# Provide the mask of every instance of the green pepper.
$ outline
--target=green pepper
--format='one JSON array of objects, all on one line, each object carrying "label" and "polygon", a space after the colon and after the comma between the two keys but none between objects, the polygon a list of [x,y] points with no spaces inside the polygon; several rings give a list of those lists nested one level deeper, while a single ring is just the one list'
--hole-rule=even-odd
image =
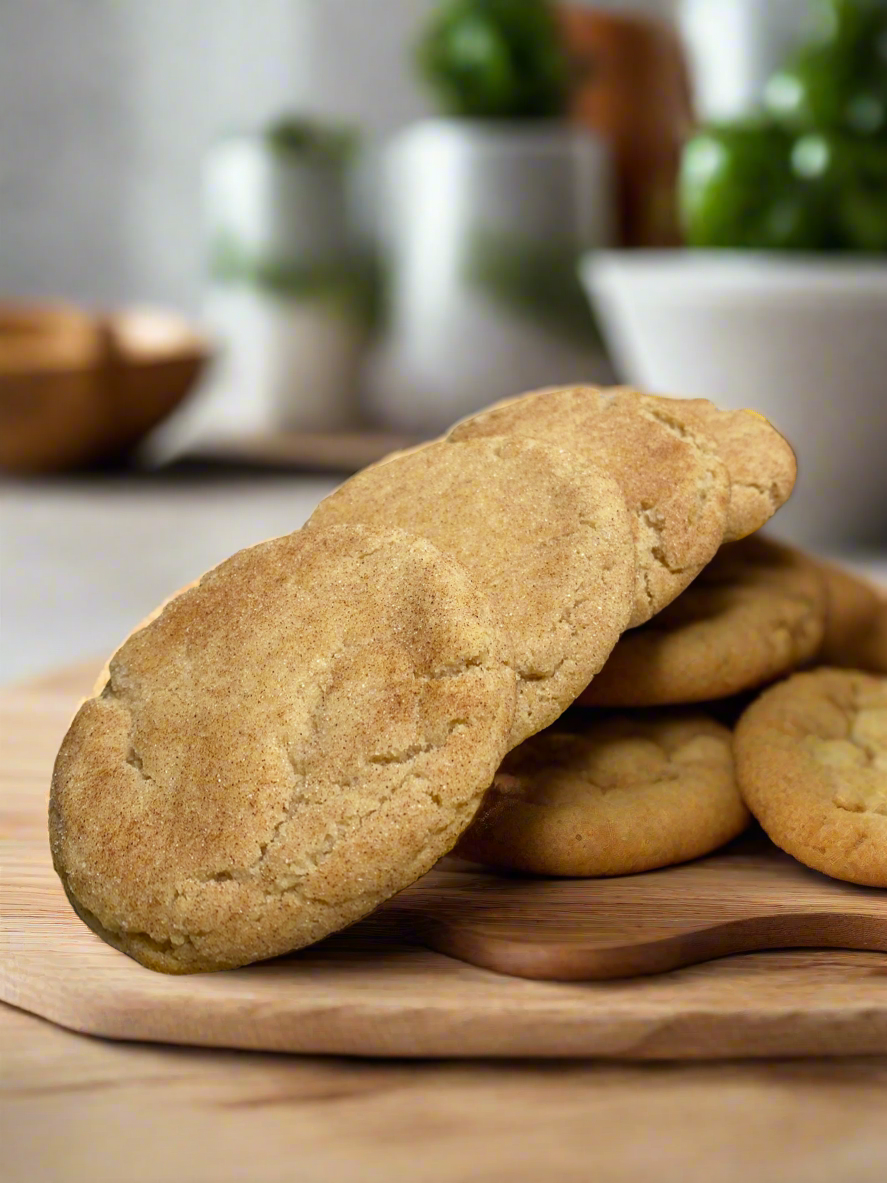
[{"label": "green pepper", "polygon": [[565,114],[570,90],[570,65],[561,39],[553,6],[548,0],[453,0],[436,13],[418,49],[420,69],[447,112],[461,116],[485,118],[552,118]]},{"label": "green pepper", "polygon": [[765,89],[765,105],[772,117],[787,129],[799,132],[814,130],[839,132],[864,137],[887,138],[887,0],[829,0],[819,38],[799,49],[789,62],[770,79]]},{"label": "green pepper", "polygon": [[793,138],[781,128],[759,122],[707,128],[691,139],[684,150],[680,178],[680,205],[687,241],[693,247],[724,248],[818,250],[833,245],[825,189],[815,181],[799,175],[792,165]]}]

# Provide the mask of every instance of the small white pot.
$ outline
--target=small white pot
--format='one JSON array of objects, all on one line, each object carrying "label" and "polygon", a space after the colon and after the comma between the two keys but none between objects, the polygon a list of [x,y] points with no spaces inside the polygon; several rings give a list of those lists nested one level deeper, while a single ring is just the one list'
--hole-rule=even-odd
[{"label": "small white pot", "polygon": [[210,242],[227,237],[250,259],[296,265],[311,261],[323,262],[348,254],[350,236],[346,184],[342,161],[320,159],[277,146],[261,135],[244,135],[223,139],[209,152],[204,171],[204,200],[206,229]]},{"label": "small white pot", "polygon": [[412,126],[392,142],[385,156],[386,234],[390,267],[387,335],[372,361],[369,379],[369,406],[374,417],[393,429],[430,435],[491,401],[538,385],[607,379],[611,372],[575,280],[575,260],[583,250],[613,242],[612,176],[604,146],[586,132],[558,123],[517,124],[467,120],[430,120]]},{"label": "small white pot", "polygon": [[754,408],[765,414],[788,438],[798,455],[799,476],[794,495],[773,523],[777,534],[798,542],[838,550],[887,540],[887,264],[883,260],[695,251],[613,252],[587,257],[582,270],[622,375],[630,382],[658,393],[708,398],[728,408]]},{"label": "small white pot", "polygon": [[359,380],[368,340],[367,327],[361,319],[361,289],[364,282],[351,229],[345,161],[281,147],[262,135],[225,139],[210,152],[205,169],[205,217],[212,277],[206,304],[206,319],[222,343],[222,356],[212,388],[199,409],[207,433],[284,429],[321,431],[355,427],[359,420]]},{"label": "small white pot", "polygon": [[226,345],[220,364],[211,414],[214,431],[262,431],[272,428],[299,431],[330,431],[354,428],[357,417],[357,392],[366,346],[366,331],[352,319],[331,312],[316,302],[294,299],[244,286],[217,286],[207,294],[205,320]]}]

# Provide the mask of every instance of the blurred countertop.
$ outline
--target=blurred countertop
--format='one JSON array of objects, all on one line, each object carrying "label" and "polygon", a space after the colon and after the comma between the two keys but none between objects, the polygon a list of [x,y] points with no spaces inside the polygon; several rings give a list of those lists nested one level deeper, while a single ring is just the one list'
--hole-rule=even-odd
[{"label": "blurred countertop", "polygon": [[[110,654],[134,626],[164,598],[240,548],[300,527],[316,506],[344,477],[330,475],[314,476],[213,465],[194,465],[162,472],[94,474],[48,480],[0,481],[0,684],[41,674],[55,666]],[[887,555],[838,556],[887,585]]]},{"label": "blurred countertop", "polygon": [[165,475],[101,474],[43,480],[0,482],[0,684],[40,674],[56,666],[112,652],[132,628],[164,598],[240,548],[301,527],[318,502],[339,483],[341,478],[208,471]]}]

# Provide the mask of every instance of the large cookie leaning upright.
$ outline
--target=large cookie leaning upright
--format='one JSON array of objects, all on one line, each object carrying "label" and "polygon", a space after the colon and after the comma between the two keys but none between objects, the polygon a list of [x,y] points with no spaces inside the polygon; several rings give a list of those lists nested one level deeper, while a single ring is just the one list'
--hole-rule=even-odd
[{"label": "large cookie leaning upright", "polygon": [[428,538],[463,564],[490,598],[514,645],[514,666],[518,676],[518,701],[511,746],[553,722],[601,667],[631,615],[634,585],[634,550],[629,515],[617,483],[569,452],[530,440],[493,438],[454,443],[438,442],[357,475],[321,503],[306,528],[356,521],[375,527],[399,527]]},{"label": "large cookie leaning upright", "polygon": [[[160,616],[165,609],[172,601],[199,584],[199,578],[176,590],[168,596],[158,605],[131,630],[125,639],[126,641],[135,633],[145,628]],[[107,659],[93,686],[91,697],[98,697],[107,685],[111,675],[110,666],[113,654]]]},{"label": "large cookie leaning upright", "polygon": [[767,691],[748,708],[738,723],[734,745],[738,783],[750,809],[774,843],[806,865],[836,878],[876,887],[887,887],[887,678],[851,671],[823,668],[794,676]]},{"label": "large cookie leaning upright", "polygon": [[677,596],[715,554],[725,535],[730,494],[728,472],[707,435],[688,428],[674,413],[670,401],[623,388],[606,389],[584,386],[537,391],[496,405],[457,424],[448,435],[450,442],[496,436],[536,439],[569,451],[609,473],[619,484],[631,514],[636,552],[636,589],[630,626],[642,624]]},{"label": "large cookie leaning upright", "polygon": [[506,749],[515,707],[515,677],[503,637],[489,603],[462,568],[427,541],[398,532],[342,527],[300,532],[239,552],[171,602],[155,621],[134,634],[112,659],[109,685],[79,710],[58,754],[50,793],[50,836],[55,866],[77,911],[103,937],[152,969],[186,973],[241,965],[307,945],[361,917],[428,870],[468,825]]}]

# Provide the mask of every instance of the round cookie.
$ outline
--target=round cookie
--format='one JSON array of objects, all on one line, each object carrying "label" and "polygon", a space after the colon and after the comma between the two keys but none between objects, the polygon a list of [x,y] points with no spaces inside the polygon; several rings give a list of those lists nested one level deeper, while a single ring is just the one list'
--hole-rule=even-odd
[{"label": "round cookie", "polygon": [[749,707],[738,723],[734,745],[739,787],[750,809],[771,839],[781,848],[806,865],[838,879],[878,887],[887,887],[887,679],[857,672],[824,668],[796,675],[766,692]]},{"label": "round cookie", "polygon": [[54,864],[77,911],[103,937],[150,968],[177,973],[234,967],[303,947],[355,921],[423,874],[452,846],[471,819],[507,748],[516,698],[516,681],[503,634],[488,602],[464,570],[427,541],[396,532],[343,527],[299,532],[239,552],[169,604],[158,618],[130,638],[112,659],[110,683],[79,710],[57,756],[50,798],[50,835]]},{"label": "round cookie", "polygon": [[724,546],[689,589],[646,625],[624,634],[600,674],[578,700],[585,705],[616,707],[695,703],[724,698],[767,683],[815,657],[823,640],[826,608],[824,581],[816,565],[794,550],[757,536]]},{"label": "round cookie", "polygon": [[716,552],[724,538],[730,493],[728,473],[707,436],[686,427],[673,413],[670,401],[623,388],[603,389],[587,386],[535,392],[493,407],[455,425],[447,438],[454,442],[493,436],[532,438],[573,451],[585,461],[596,464],[617,480],[631,514],[636,550],[636,590],[630,626],[642,624],[676,597],[693,579]]},{"label": "round cookie", "polygon": [[[706,399],[684,399],[647,393],[644,397],[669,406],[672,419],[680,428],[702,433],[714,447],[727,469],[731,484],[724,542],[737,541],[760,529],[791,496],[797,477],[797,461],[791,445],[761,413],[750,409],[725,410]],[[569,388],[549,387],[529,394],[549,393]],[[511,398],[498,406],[517,401]],[[582,387],[573,389],[592,390],[597,388]]]},{"label": "round cookie", "polygon": [[437,442],[356,476],[322,502],[309,521],[308,529],[353,521],[376,527],[396,526],[426,538],[461,562],[490,598],[513,642],[513,662],[518,678],[518,701],[511,747],[553,722],[601,667],[629,619],[633,602],[634,552],[629,515],[618,487],[609,476],[583,463],[571,453],[531,440],[490,438],[457,443]]},{"label": "round cookie", "polygon": [[535,736],[507,756],[474,821],[455,848],[458,855],[501,868],[542,875],[571,876],[621,875],[662,867],[704,855],[737,836],[750,819],[735,784],[730,731],[699,712],[639,712],[631,716],[603,716],[574,734],[553,729]]}]

